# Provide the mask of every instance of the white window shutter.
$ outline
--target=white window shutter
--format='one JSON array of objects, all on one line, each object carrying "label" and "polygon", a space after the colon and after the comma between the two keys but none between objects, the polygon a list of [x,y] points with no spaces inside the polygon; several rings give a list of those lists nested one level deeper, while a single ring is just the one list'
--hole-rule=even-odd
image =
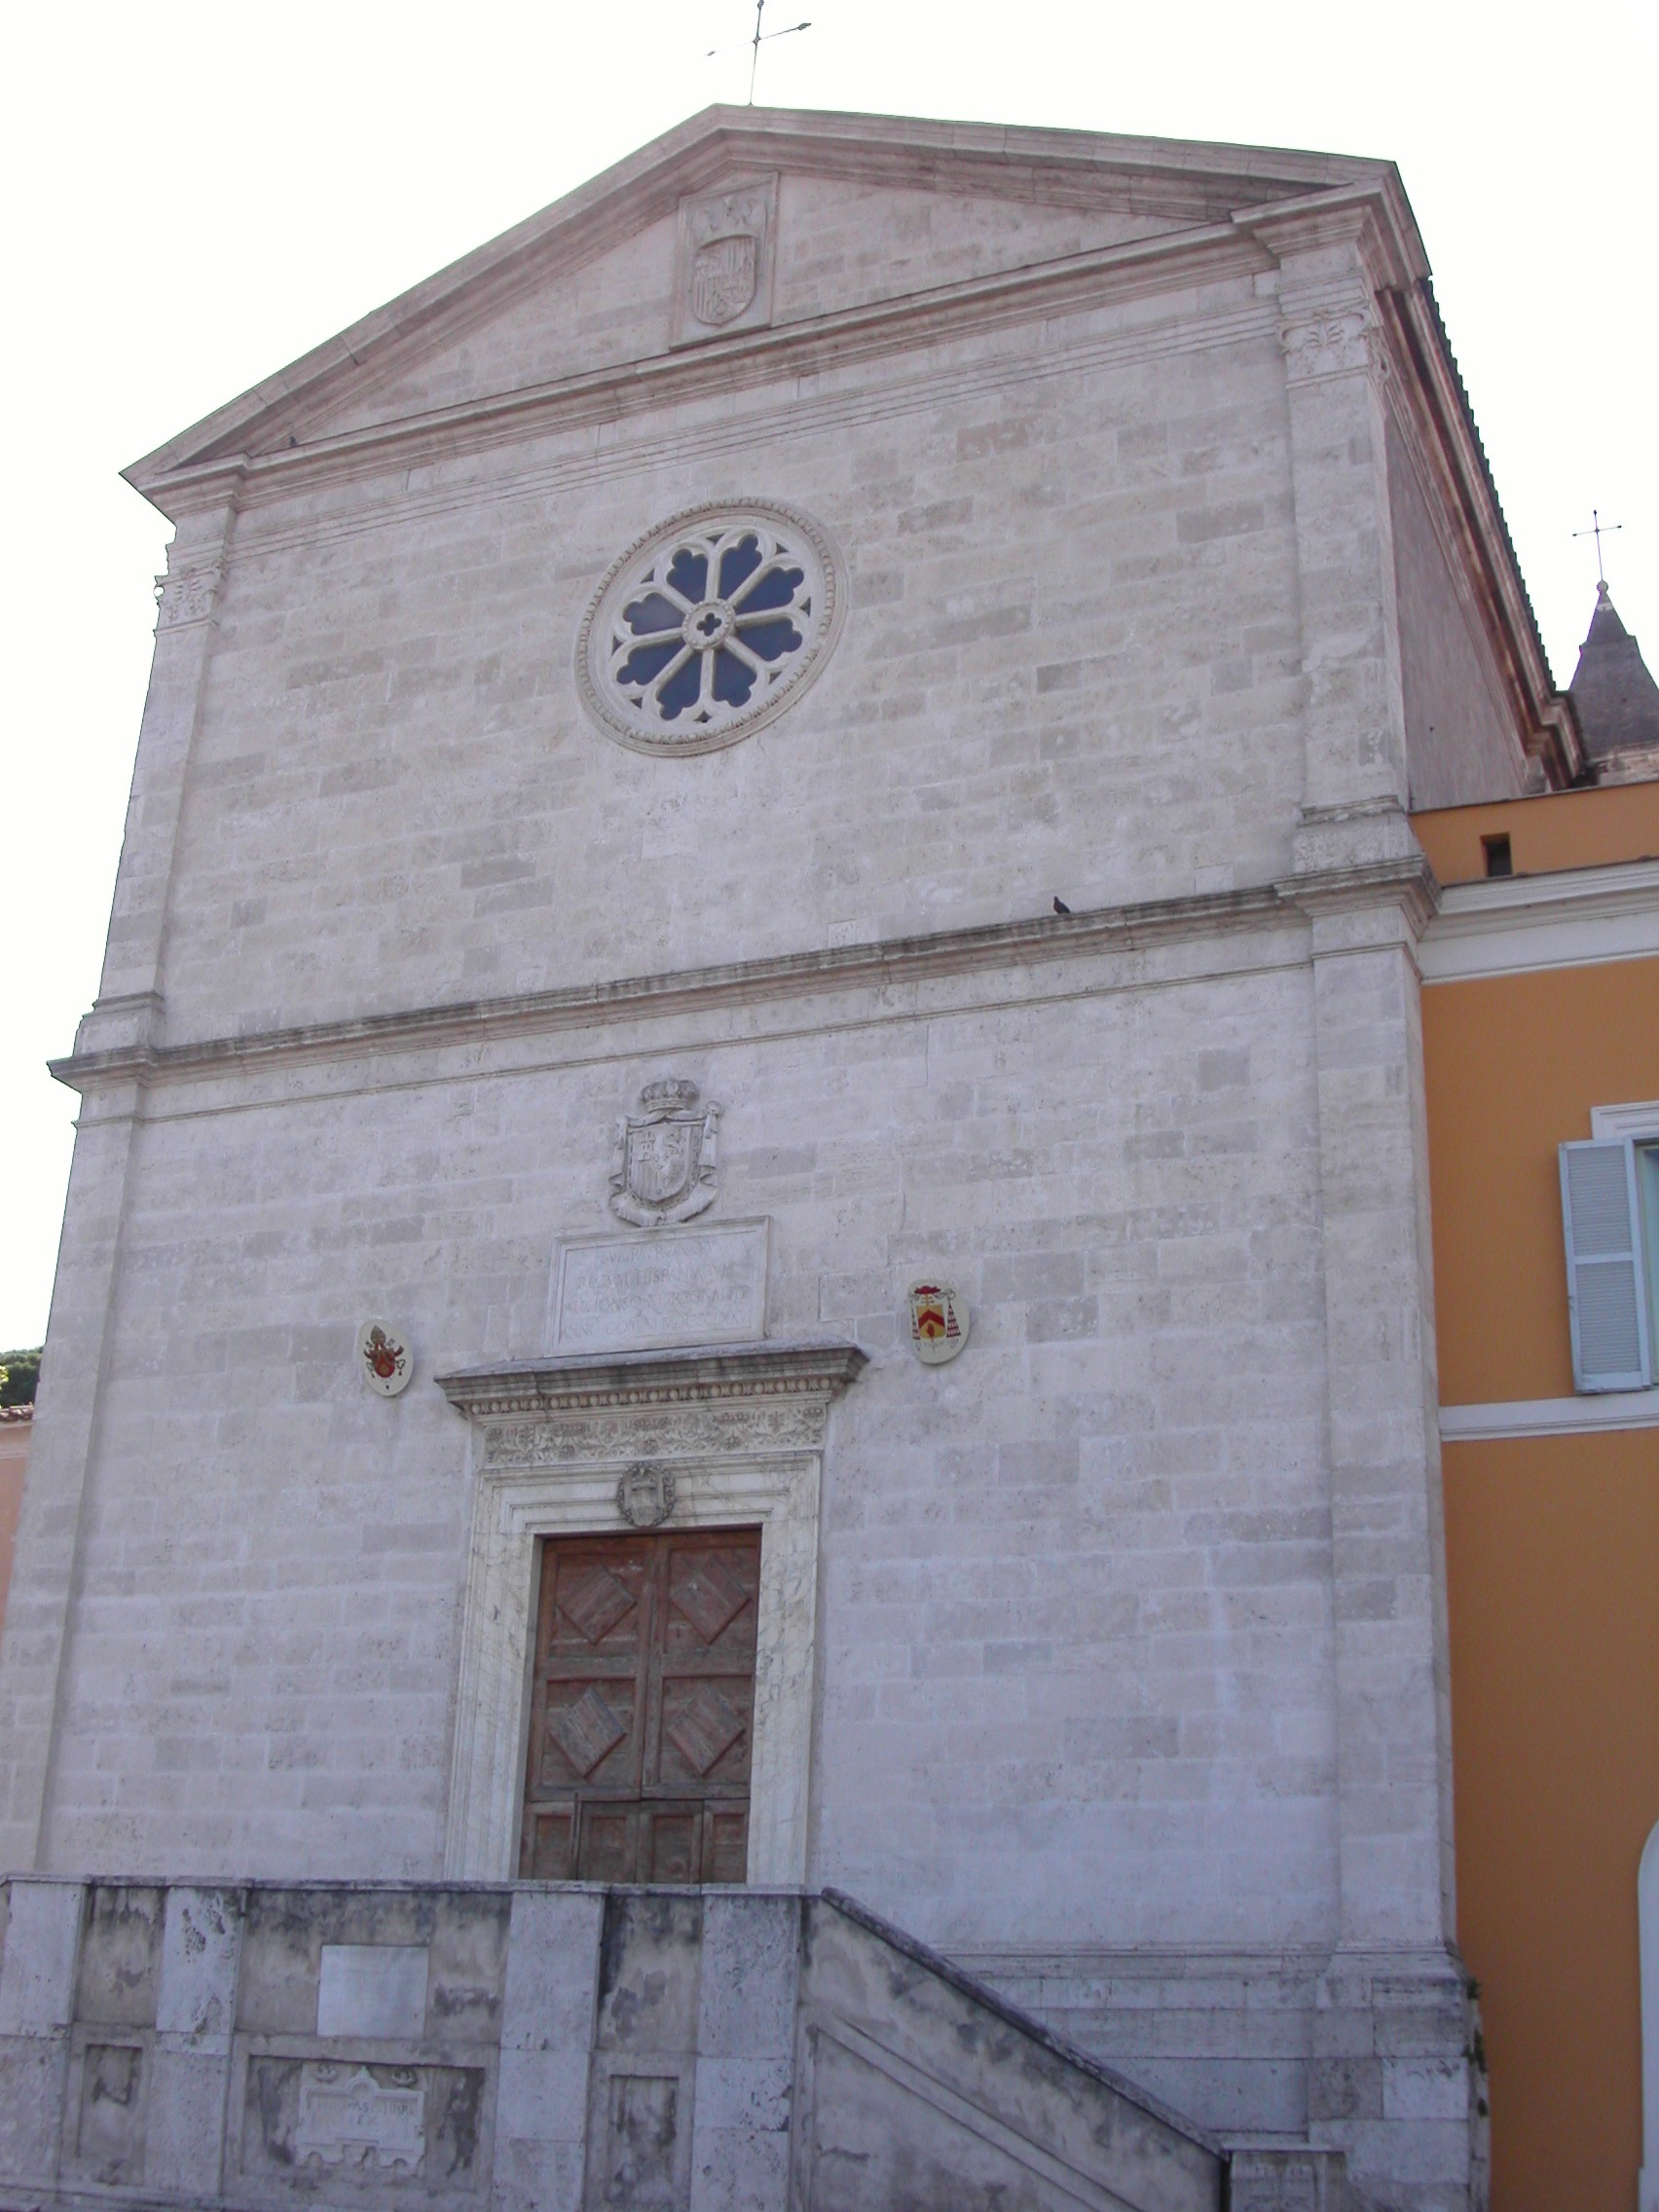
[{"label": "white window shutter", "polygon": [[1627,1140],[1563,1143],[1560,1153],[1574,1384],[1581,1393],[1647,1388],[1652,1379],[1649,1325],[1646,1310],[1634,1146]]}]

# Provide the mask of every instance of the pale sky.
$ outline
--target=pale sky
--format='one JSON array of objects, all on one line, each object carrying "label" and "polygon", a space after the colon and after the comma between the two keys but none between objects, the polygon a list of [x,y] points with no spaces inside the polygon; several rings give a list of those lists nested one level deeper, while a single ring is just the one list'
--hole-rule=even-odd
[{"label": "pale sky", "polygon": [[[117,469],[312,346],[711,102],[747,93],[749,0],[641,0],[609,5],[289,0],[275,10],[175,0],[166,11],[94,4],[33,10],[2,50],[12,89],[3,149],[10,328],[0,358],[14,443],[12,524],[4,535],[11,703],[1,756],[0,926],[6,954],[0,1042],[0,1348],[43,1336],[69,1158],[74,1099],[44,1073],[94,996],[168,525],[117,478]],[[1043,125],[1389,156],[1400,164],[1558,681],[1567,683],[1594,602],[1595,553],[1572,535],[1601,507],[1615,603],[1659,668],[1659,444],[1653,433],[1659,7],[1650,0],[1604,0],[1592,10],[1394,0],[1383,6],[1198,0],[1154,9],[1056,0],[1026,9],[963,0],[770,0],[775,25],[812,17],[812,29],[762,49],[758,98],[767,103]]]}]

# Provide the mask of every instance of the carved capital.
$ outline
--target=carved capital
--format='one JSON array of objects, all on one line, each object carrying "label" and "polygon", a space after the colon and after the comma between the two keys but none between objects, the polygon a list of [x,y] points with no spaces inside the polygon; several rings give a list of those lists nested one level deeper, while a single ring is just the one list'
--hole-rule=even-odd
[{"label": "carved capital", "polygon": [[1279,331],[1285,355],[1287,382],[1294,387],[1333,377],[1361,374],[1380,380],[1387,374],[1386,350],[1376,313],[1368,303],[1287,315]]},{"label": "carved capital", "polygon": [[215,565],[159,575],[156,580],[158,601],[157,634],[210,621],[223,570]]}]

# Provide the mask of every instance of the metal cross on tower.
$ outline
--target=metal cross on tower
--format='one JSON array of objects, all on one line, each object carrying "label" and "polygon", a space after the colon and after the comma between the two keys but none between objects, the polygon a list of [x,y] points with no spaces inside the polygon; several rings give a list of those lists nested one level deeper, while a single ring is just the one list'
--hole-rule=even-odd
[{"label": "metal cross on tower", "polygon": [[[757,0],[755,31],[751,39],[745,42],[752,50],[751,78],[747,104],[754,105],[759,44],[792,34],[811,27],[809,19],[767,34],[762,29],[763,12],[767,0]],[[710,50],[708,58],[735,49],[728,47]]]},{"label": "metal cross on tower", "polygon": [[1574,539],[1589,535],[1595,538],[1597,551],[1599,583],[1604,585],[1605,580],[1602,553],[1602,538],[1606,535],[1611,535],[1622,531],[1623,525],[1602,526],[1599,520],[1599,510],[1593,508],[1593,521],[1591,530],[1573,533]]}]

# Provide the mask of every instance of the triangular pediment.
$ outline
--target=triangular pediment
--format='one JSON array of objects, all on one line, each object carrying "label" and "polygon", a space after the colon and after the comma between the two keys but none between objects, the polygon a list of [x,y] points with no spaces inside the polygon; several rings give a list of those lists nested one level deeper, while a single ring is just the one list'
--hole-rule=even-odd
[{"label": "triangular pediment", "polygon": [[[1323,155],[891,118],[713,107],[352,326],[132,465],[128,478],[154,498],[167,479],[227,461],[310,450],[385,425],[411,424],[667,356],[704,340],[731,344],[749,332],[789,333],[1000,279],[1228,224],[1244,211],[1377,184],[1392,172],[1386,164]],[[728,322],[687,327],[687,255],[702,252],[695,277],[716,317],[737,299]],[[765,313],[752,303],[762,276]]]}]

